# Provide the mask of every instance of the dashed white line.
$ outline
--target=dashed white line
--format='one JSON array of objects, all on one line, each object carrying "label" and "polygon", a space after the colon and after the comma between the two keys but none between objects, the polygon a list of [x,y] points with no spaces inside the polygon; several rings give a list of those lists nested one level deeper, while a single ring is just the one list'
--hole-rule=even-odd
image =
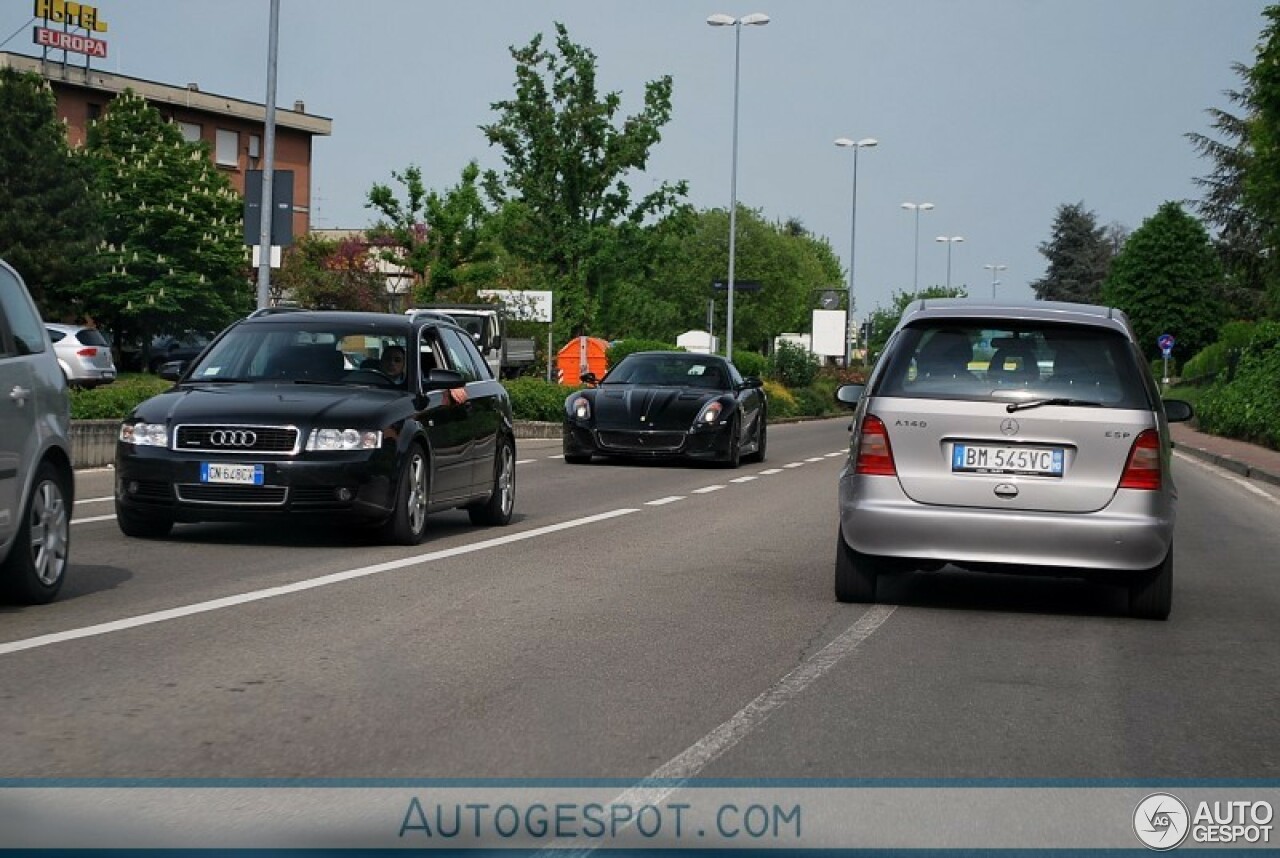
[{"label": "dashed white line", "polygon": [[793,462],[785,465],[784,468],[791,469],[804,466],[805,462]]},{"label": "dashed white line", "polygon": [[104,635],[120,631],[306,591],[399,569],[468,554],[614,518],[642,511],[634,508],[624,508],[451,548],[428,552],[397,560],[348,570],[290,584],[192,604],[104,623],[0,644],[0,656],[78,639]]},{"label": "dashed white line", "polygon": [[752,475],[748,475],[730,480],[731,483],[744,483],[756,480],[759,476]]},{"label": "dashed white line", "polygon": [[704,494],[720,490],[727,486],[720,484],[718,485],[712,485],[692,490],[692,494]]},{"label": "dashed white line", "polygon": [[516,461],[515,464],[518,465],[529,464],[534,463],[538,460],[534,459],[522,459]]},{"label": "dashed white line", "polygon": [[811,463],[819,462],[823,460],[823,457],[810,457],[805,460],[806,462]]},{"label": "dashed white line", "polygon": [[660,506],[676,502],[686,498],[683,496],[669,496],[667,497],[661,498],[646,502],[645,505],[652,506]]},{"label": "dashed white line", "polygon": [[836,451],[824,454],[825,457],[828,458],[847,455],[847,451]]},{"label": "dashed white line", "polygon": [[761,475],[772,475],[777,474],[782,472],[782,469],[778,468],[770,468],[772,469],[767,469],[760,472]]}]

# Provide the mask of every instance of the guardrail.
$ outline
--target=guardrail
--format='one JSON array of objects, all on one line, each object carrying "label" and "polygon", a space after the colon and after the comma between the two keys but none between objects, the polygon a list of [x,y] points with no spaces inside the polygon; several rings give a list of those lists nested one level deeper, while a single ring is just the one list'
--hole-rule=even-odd
[{"label": "guardrail", "polygon": [[[108,466],[114,462],[115,447],[120,421],[113,420],[77,420],[71,422],[71,436],[73,460],[76,468],[91,468]],[[514,426],[516,439],[553,439],[561,437],[561,423],[528,421],[517,421]]]}]

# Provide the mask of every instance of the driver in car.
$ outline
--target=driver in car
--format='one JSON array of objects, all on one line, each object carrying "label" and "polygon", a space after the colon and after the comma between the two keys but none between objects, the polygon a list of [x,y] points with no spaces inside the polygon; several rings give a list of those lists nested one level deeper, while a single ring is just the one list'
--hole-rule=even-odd
[{"label": "driver in car", "polygon": [[380,371],[397,384],[403,384],[405,380],[406,366],[406,352],[404,348],[398,345],[388,345],[382,352],[380,359]]}]

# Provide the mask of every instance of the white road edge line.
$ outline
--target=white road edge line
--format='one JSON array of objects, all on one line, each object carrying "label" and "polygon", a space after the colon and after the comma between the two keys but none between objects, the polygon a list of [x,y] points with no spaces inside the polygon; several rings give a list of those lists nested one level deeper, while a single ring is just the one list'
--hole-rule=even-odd
[{"label": "white road edge line", "polygon": [[101,496],[103,497],[88,498],[75,501],[75,505],[94,503],[109,502],[114,500],[114,496]]},{"label": "white road edge line", "polygon": [[1201,468],[1215,473],[1227,480],[1235,483],[1250,492],[1274,504],[1280,505],[1280,499],[1270,494],[1252,483],[1249,479],[1236,474],[1229,470],[1185,453],[1175,450],[1173,455],[1179,459]]},{"label": "white road edge line", "polygon": [[80,518],[74,519],[69,523],[73,525],[115,520],[116,518],[115,514],[106,515]]},{"label": "white road edge line", "polygon": [[26,639],[0,643],[0,656],[83,638],[97,636],[301,592],[412,566],[485,550],[642,511],[634,508],[623,508],[509,535],[327,575],[290,584],[207,601],[109,622],[48,634]]},{"label": "white road edge line", "polygon": [[[790,702],[852,653],[889,619],[896,609],[892,606],[873,606],[847,629],[819,651],[779,680],[727,720],[612,801],[612,805],[642,806],[659,804],[682,786],[684,782],[695,777],[712,762],[741,742],[757,729],[775,712]],[[573,841],[553,841],[537,855],[555,854],[561,858],[591,854],[595,848],[566,851]],[[663,782],[646,786],[656,781]]]}]

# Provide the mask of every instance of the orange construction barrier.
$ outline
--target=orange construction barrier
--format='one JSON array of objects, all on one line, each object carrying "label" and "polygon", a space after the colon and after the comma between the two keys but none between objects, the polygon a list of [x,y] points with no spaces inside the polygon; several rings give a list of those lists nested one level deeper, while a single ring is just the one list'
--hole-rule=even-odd
[{"label": "orange construction barrier", "polygon": [[561,384],[576,386],[581,384],[581,374],[588,371],[594,374],[597,379],[602,378],[607,369],[606,352],[610,343],[600,338],[581,336],[571,341],[559,350],[557,357],[558,378]]}]

